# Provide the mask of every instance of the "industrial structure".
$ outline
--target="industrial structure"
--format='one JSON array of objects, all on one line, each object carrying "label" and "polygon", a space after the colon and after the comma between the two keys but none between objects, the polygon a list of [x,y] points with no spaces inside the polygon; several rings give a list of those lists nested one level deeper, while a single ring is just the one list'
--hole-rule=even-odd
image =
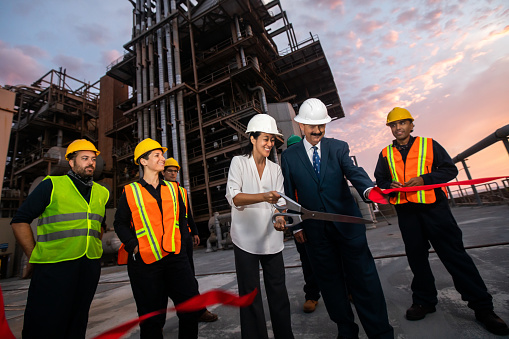
[{"label": "industrial structure", "polygon": [[[228,169],[232,157],[239,154],[249,141],[245,132],[247,123],[254,114],[267,113],[275,117],[284,135],[300,134],[298,126],[293,123],[294,109],[309,97],[319,98],[326,104],[332,119],[342,118],[344,114],[333,76],[318,37],[311,34],[304,42],[297,42],[292,25],[278,0],[265,3],[260,0],[201,0],[197,1],[153,0],[135,0],[133,4],[133,27],[131,40],[124,45],[125,54],[109,66],[106,75],[101,81],[101,100],[107,98],[116,104],[100,111],[101,125],[105,126],[105,136],[113,139],[113,193],[117,198],[125,185],[138,179],[138,169],[133,162],[133,150],[138,142],[149,137],[169,148],[168,155],[178,160],[182,167],[180,183],[191,192],[191,201],[194,217],[197,222],[206,224],[214,213],[227,213],[230,209],[225,197]],[[277,162],[277,155],[284,146],[284,138],[279,138],[273,160]],[[283,52],[276,43],[277,38],[285,42]]]},{"label": "industrial structure", "polygon": [[[99,109],[99,88],[96,83],[89,85],[66,74],[65,70],[52,70],[30,85],[7,86],[3,89],[14,93],[14,112],[11,126],[5,126],[11,130],[7,157],[1,160],[6,162],[1,202],[0,218],[11,218],[15,212],[32,189],[47,175],[60,175],[66,173],[69,169],[68,163],[65,159],[65,151],[68,144],[77,138],[85,138],[97,143],[97,129]],[[101,157],[98,161],[98,170],[95,174],[99,177],[102,173],[104,162]]]}]

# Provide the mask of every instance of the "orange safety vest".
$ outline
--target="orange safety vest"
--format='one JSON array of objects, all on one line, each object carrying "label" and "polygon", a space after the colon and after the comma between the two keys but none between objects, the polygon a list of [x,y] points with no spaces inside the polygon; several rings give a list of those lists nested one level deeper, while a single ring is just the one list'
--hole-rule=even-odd
[{"label": "orange safety vest", "polygon": [[139,244],[139,251],[142,259],[147,265],[159,260],[170,253],[180,254],[181,244],[181,236],[179,228],[179,202],[178,197],[179,191],[177,183],[165,181],[166,186],[161,185],[162,215],[156,200],[140,183],[131,183],[124,188],[128,204],[132,212],[132,223],[135,229]]},{"label": "orange safety vest", "polygon": [[[187,190],[183,187],[179,185],[178,187],[179,187],[184,204],[186,208],[186,216],[185,214],[186,220],[188,217],[188,205]],[[188,226],[189,234],[192,234],[190,226]]]},{"label": "orange safety vest", "polygon": [[[430,138],[416,137],[404,163],[400,152],[392,144],[383,149],[382,153],[383,157],[387,160],[392,178],[392,181],[403,183],[414,177],[418,177],[431,171],[433,160],[433,140]],[[408,202],[428,204],[434,203],[436,200],[435,190],[424,190],[413,192],[399,192],[390,197],[390,204],[403,204]]]}]

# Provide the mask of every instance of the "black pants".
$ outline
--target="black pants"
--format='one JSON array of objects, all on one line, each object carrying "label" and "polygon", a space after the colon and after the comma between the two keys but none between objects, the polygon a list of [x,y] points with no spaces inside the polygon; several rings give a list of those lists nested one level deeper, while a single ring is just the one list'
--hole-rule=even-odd
[{"label": "black pants", "polygon": [[99,259],[89,259],[85,256],[79,259],[47,264],[34,264],[34,270],[30,284],[25,312],[22,336],[25,339],[35,338],[40,339],[54,339],[85,338],[89,311],[99,280],[101,268]]},{"label": "black pants", "polygon": [[305,243],[307,252],[320,288],[324,302],[331,320],[337,324],[339,336],[355,339],[358,335],[359,329],[354,320],[354,314],[348,296],[348,292],[352,293],[353,302],[364,329],[369,338],[381,338],[385,339],[394,337],[393,329],[389,322],[387,309],[382,288],[373,258],[368,246],[365,233],[350,239],[343,236],[332,222],[314,222],[304,229],[308,241]]},{"label": "black pants", "polygon": [[268,301],[270,315],[274,336],[275,338],[288,339],[294,338],[291,327],[290,306],[288,295],[285,283],[285,272],[282,251],[276,254],[262,255],[257,255],[246,252],[234,245],[235,261],[239,294],[241,296],[250,293],[257,287],[258,293],[252,305],[240,309],[241,329],[241,334],[242,338],[263,339],[268,337],[260,287],[260,282],[259,265],[261,264],[263,272],[264,283]]},{"label": "black pants", "polygon": [[320,298],[320,290],[317,282],[315,278],[313,270],[309,261],[309,258],[306,249],[305,244],[298,243],[294,237],[295,245],[300,257],[305,284],[303,290],[305,293],[305,300],[311,300],[318,301]]},{"label": "black pants", "polygon": [[[134,258],[130,255],[128,261],[128,269],[131,285],[139,316],[155,311],[167,308],[168,297],[172,299],[175,305],[185,301],[199,294],[197,285],[189,263],[186,251],[186,247],[183,241],[180,255],[170,254],[151,264],[146,264],[142,261],[139,252]],[[198,312],[186,313],[177,313],[179,320],[179,338],[198,338],[198,317],[204,310]],[[166,318],[166,313],[148,319],[140,324],[140,338],[152,339],[163,338],[163,329]]]},{"label": "black pants", "polygon": [[489,293],[474,263],[465,250],[462,239],[462,233],[455,220],[449,208],[447,200],[443,198],[432,204],[423,204],[409,203],[396,205],[399,225],[405,245],[409,265],[414,275],[411,286],[413,303],[425,305],[437,305],[437,292],[428,258],[428,252],[431,244],[445,267],[451,275],[456,289],[461,295],[463,300],[467,301],[469,307],[475,310],[493,309],[492,297]]}]

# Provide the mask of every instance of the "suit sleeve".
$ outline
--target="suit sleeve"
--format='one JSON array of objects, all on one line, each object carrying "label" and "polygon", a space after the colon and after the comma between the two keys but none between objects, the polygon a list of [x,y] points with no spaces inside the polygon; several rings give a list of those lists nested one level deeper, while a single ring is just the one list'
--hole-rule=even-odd
[{"label": "suit sleeve", "polygon": [[345,146],[340,148],[337,152],[337,156],[339,160],[344,174],[346,178],[350,181],[361,197],[364,197],[364,191],[369,188],[374,186],[373,182],[365,171],[362,167],[355,166],[350,156],[348,144],[345,142]]},{"label": "suit sleeve", "polygon": [[432,168],[427,170],[429,173],[421,175],[424,181],[425,185],[439,184],[448,182],[456,177],[458,173],[457,167],[455,166],[446,150],[437,142],[433,139],[433,161]]},{"label": "suit sleeve", "polygon": [[295,187],[293,184],[290,172],[290,166],[288,165],[287,158],[285,152],[283,152],[282,157],[282,163],[281,167],[282,173],[284,180],[284,189],[285,195],[294,200],[296,200],[296,196]]},{"label": "suit sleeve", "polygon": [[376,166],[374,174],[377,186],[383,189],[389,189],[392,182],[392,175],[391,177],[389,166],[386,158],[384,158],[382,152],[380,152],[378,160]]}]

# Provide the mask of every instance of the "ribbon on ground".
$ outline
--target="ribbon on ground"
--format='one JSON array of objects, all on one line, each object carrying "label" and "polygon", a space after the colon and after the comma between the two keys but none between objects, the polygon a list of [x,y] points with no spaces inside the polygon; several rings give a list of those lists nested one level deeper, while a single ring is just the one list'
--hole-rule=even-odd
[{"label": "ribbon on ground", "polygon": [[[119,339],[144,320],[162,313],[167,313],[175,311],[182,312],[194,312],[205,308],[210,305],[219,304],[228,305],[238,307],[245,307],[251,305],[258,291],[256,289],[248,294],[240,297],[234,294],[220,290],[212,290],[200,295],[198,295],[184,302],[179,304],[172,308],[165,309],[149,313],[137,318],[124,323],[93,338],[94,339]],[[13,335],[11,339],[15,339]]]},{"label": "ribbon on ground", "polygon": [[378,187],[374,187],[370,192],[368,198],[372,201],[378,203],[385,204],[389,204],[387,194],[394,192],[413,192],[423,190],[429,190],[449,186],[470,185],[474,185],[509,177],[509,176],[501,176],[495,177],[483,178],[468,180],[453,182],[438,184],[417,186],[386,189],[383,190]]},{"label": "ribbon on ground", "polygon": [[4,305],[3,294],[0,286],[0,338],[7,339],[15,339],[15,337],[12,333],[7,322],[7,320],[5,314],[5,309]]}]

